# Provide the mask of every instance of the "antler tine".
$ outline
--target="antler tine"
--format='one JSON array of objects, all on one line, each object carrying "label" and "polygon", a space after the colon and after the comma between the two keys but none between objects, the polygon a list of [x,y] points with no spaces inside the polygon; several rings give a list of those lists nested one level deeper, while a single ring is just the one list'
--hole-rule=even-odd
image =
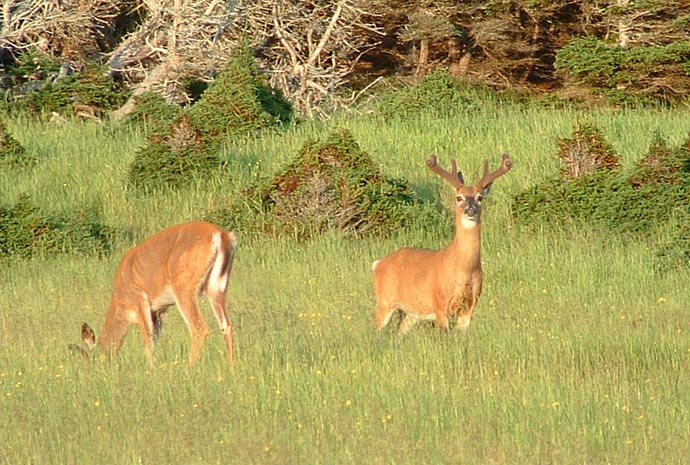
[{"label": "antler tine", "polygon": [[491,184],[499,177],[503,175],[509,171],[512,167],[512,161],[507,153],[502,154],[502,160],[501,164],[498,169],[492,172],[489,172],[489,164],[488,160],[484,160],[484,173],[482,178],[478,184],[483,188],[485,188]]},{"label": "antler tine", "polygon": [[431,155],[426,161],[426,165],[431,171],[440,176],[450,183],[454,188],[458,188],[463,186],[462,175],[458,173],[457,164],[455,160],[451,160],[451,167],[452,167],[450,172],[442,168],[438,164],[437,159],[435,155]]}]

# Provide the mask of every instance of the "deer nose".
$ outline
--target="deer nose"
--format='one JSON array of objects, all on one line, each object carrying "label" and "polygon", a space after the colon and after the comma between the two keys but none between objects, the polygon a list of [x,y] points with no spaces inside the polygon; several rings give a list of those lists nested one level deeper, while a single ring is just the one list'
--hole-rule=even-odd
[{"label": "deer nose", "polygon": [[477,215],[478,211],[478,207],[472,203],[465,208],[465,214],[468,216],[473,216]]}]

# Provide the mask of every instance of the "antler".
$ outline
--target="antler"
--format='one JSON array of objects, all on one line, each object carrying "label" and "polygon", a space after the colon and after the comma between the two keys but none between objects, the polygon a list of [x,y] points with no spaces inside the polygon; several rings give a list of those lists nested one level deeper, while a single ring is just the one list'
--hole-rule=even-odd
[{"label": "antler", "polygon": [[431,171],[440,176],[446,180],[455,188],[459,188],[464,186],[464,182],[462,174],[458,171],[457,166],[456,160],[451,160],[452,167],[450,172],[442,168],[438,164],[437,159],[435,155],[431,155],[426,161],[426,165]]},{"label": "antler", "polygon": [[501,165],[498,169],[490,173],[489,170],[489,164],[488,160],[484,159],[484,173],[481,179],[478,184],[483,188],[485,188],[490,185],[499,177],[503,175],[509,171],[512,167],[512,161],[507,153],[502,154],[502,160]]}]

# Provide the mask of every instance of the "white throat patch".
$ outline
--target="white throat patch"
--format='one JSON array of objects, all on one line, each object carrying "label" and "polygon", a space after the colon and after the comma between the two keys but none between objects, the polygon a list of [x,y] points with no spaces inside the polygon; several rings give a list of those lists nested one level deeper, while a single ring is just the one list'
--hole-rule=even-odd
[{"label": "white throat patch", "polygon": [[476,227],[478,223],[477,221],[469,219],[463,215],[461,222],[462,227],[466,229],[472,229]]}]

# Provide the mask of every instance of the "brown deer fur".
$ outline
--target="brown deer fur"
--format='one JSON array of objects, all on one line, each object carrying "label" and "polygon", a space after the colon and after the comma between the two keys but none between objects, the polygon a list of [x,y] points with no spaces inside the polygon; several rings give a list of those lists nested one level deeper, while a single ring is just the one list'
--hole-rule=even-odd
[{"label": "brown deer fur", "polygon": [[375,321],[376,330],[380,330],[388,324],[394,312],[398,310],[404,314],[398,330],[398,335],[402,335],[419,320],[434,320],[442,330],[448,328],[450,318],[457,317],[457,329],[466,329],[469,325],[482,290],[482,268],[480,251],[481,239],[481,207],[483,198],[488,194],[495,179],[512,169],[512,160],[504,153],[501,166],[494,172],[488,171],[488,161],[484,161],[484,176],[475,186],[466,186],[454,159],[451,171],[447,171],[438,166],[435,155],[426,160],[427,167],[450,183],[456,192],[455,235],[452,242],[440,250],[406,247],[388,255],[372,264],[376,300]]},{"label": "brown deer fur", "polygon": [[[111,356],[119,350],[131,324],[139,324],[147,358],[153,363],[154,341],[161,328],[163,314],[170,307],[176,304],[189,330],[191,339],[189,363],[194,363],[199,357],[209,331],[198,306],[198,298],[204,294],[208,297],[225,339],[229,360],[234,361],[233,329],[227,314],[226,293],[236,247],[235,235],[213,224],[204,222],[191,222],[170,227],[155,234],[125,253],[115,274],[112,296],[97,346],[100,352]],[[82,337],[88,348],[94,345],[95,337],[88,324],[82,326]]]}]

